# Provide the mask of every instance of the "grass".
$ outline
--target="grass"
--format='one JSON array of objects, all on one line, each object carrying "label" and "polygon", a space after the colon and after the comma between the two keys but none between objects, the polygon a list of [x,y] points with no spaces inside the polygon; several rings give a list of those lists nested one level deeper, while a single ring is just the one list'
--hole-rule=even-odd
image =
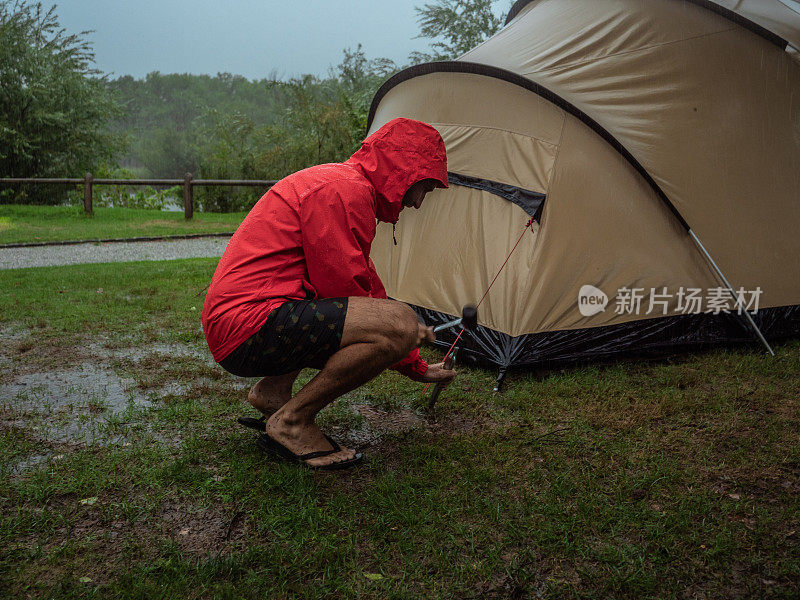
[{"label": "grass", "polygon": [[[503,395],[491,395],[494,372],[467,370],[440,399],[435,421],[420,409],[419,386],[390,372],[339,400],[321,416],[326,429],[347,440],[362,440],[369,460],[360,468],[342,473],[316,473],[263,456],[254,445],[254,433],[234,424],[251,381],[232,378],[205,358],[198,312],[215,260],[184,261],[0,271],[0,392],[29,378],[45,382],[43,373],[83,371],[71,379],[74,414],[63,407],[60,394],[50,394],[57,411],[35,409],[48,390],[19,386],[0,401],[0,595],[21,598],[793,598],[800,590],[800,343],[778,345],[775,359],[756,349],[726,349],[654,363],[633,362],[558,371],[541,378],[523,373],[510,375]],[[77,419],[96,419],[101,435],[90,444],[57,440]],[[101,371],[121,382],[120,391],[87,385]]]},{"label": "grass", "polygon": [[182,212],[119,208],[94,208],[94,215],[87,215],[81,207],[57,206],[0,205],[0,244],[77,240],[107,239],[231,232],[235,230],[244,218],[245,213],[195,213],[192,220],[186,220]]}]

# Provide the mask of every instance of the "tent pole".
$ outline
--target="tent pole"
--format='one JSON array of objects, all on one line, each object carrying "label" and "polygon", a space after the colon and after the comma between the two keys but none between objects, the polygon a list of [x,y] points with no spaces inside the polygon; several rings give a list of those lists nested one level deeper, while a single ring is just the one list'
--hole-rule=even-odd
[{"label": "tent pole", "polygon": [[499,393],[507,372],[507,367],[503,366],[504,367],[500,367],[499,373],[497,378],[496,385],[492,392]]},{"label": "tent pole", "polygon": [[[735,291],[716,263],[698,237],[690,227],[688,231],[694,240],[727,288],[736,302],[737,297]],[[745,317],[751,328],[771,356],[775,356],[774,352],[750,314],[745,308],[741,312]]]}]

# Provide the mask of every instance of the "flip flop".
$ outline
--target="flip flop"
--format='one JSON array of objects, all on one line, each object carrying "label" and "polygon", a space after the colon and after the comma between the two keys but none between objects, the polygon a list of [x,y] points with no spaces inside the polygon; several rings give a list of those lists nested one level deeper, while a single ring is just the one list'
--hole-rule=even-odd
[{"label": "flip flop", "polygon": [[352,459],[336,462],[330,464],[317,466],[309,465],[306,461],[316,458],[328,456],[342,450],[339,444],[327,435],[324,436],[332,446],[331,450],[316,451],[300,455],[294,453],[286,447],[272,438],[265,432],[258,437],[257,442],[258,447],[264,451],[273,454],[290,461],[303,464],[309,468],[316,470],[336,470],[348,468],[360,462],[363,457],[361,453],[357,453]]},{"label": "flip flop", "polygon": [[267,416],[261,416],[260,418],[248,417],[241,417],[237,418],[237,422],[243,426],[263,432],[265,431]]},{"label": "flip flop", "polygon": [[237,418],[237,422],[246,427],[257,430],[262,432],[265,431],[266,420],[272,416],[277,410],[268,410],[266,414],[258,418],[250,417],[241,417]]}]

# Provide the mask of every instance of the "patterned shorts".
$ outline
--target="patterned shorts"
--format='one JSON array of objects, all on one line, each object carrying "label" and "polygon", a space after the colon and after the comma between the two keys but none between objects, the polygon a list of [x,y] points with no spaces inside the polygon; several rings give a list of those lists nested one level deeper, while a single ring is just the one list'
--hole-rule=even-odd
[{"label": "patterned shorts", "polygon": [[281,375],[307,367],[321,369],[330,357],[339,350],[347,310],[348,298],[305,300],[290,300],[271,312],[261,329],[238,347],[219,364],[232,374],[245,377],[257,377]]}]

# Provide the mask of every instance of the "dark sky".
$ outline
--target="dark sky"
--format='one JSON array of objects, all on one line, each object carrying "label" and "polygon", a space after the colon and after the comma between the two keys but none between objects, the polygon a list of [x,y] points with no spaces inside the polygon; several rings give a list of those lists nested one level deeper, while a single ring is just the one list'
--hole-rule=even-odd
[{"label": "dark sky", "polygon": [[[412,39],[420,32],[414,7],[433,0],[305,0],[300,2],[265,0],[65,0],[58,2],[44,0],[46,8],[55,4],[61,25],[71,33],[90,29],[95,30],[89,37],[95,50],[97,67],[113,76],[129,74],[139,78],[157,69],[163,73],[207,73],[228,72],[256,79],[273,76],[284,78],[305,73],[324,75],[343,58],[342,50],[362,43],[369,58],[385,56],[403,65],[411,51],[428,49],[428,40]],[[494,2],[497,12],[506,11],[508,0]]]}]

